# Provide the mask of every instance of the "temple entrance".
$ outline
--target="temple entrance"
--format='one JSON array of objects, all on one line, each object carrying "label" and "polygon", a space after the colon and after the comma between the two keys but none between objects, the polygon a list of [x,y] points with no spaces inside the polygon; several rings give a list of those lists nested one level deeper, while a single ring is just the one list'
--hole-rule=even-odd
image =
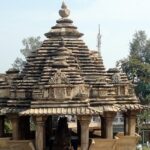
[{"label": "temple entrance", "polygon": [[[72,132],[72,128],[68,126],[68,122],[69,118],[65,117],[53,116],[48,116],[46,121],[45,124],[45,132],[46,140],[45,138],[46,144],[46,149],[49,150],[77,150],[78,144],[78,140],[77,133],[73,131]],[[75,130],[77,131],[77,126]],[[77,123],[75,122],[74,122],[75,124]]]},{"label": "temple entrance", "polygon": [[53,150],[72,150],[71,141],[71,134],[69,130],[67,122],[67,118],[65,117],[60,117],[58,121],[58,123],[56,131],[54,138],[52,149]]}]

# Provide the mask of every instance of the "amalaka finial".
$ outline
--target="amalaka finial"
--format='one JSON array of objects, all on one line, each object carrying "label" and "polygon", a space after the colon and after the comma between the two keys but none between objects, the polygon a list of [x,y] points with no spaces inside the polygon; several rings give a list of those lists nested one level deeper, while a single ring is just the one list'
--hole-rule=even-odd
[{"label": "amalaka finial", "polygon": [[67,6],[63,0],[61,8],[59,11],[59,15],[63,18],[65,18],[69,16],[70,15],[70,11],[67,7]]}]

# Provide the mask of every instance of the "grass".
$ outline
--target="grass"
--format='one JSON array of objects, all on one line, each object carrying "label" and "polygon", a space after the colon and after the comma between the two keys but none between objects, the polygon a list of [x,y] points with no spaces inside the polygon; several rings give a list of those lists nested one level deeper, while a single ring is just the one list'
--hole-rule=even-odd
[{"label": "grass", "polygon": [[143,150],[150,150],[150,148],[148,148],[145,146],[144,145]]}]

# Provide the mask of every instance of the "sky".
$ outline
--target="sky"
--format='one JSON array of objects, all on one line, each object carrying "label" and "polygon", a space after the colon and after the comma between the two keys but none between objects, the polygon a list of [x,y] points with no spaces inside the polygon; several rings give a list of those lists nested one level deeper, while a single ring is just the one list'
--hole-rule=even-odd
[{"label": "sky", "polygon": [[[129,42],[131,42],[134,33],[139,30],[145,30],[148,36],[150,37],[150,0],[64,0],[71,12],[70,17],[74,21],[74,25],[77,26],[79,31],[85,35],[82,38],[85,42],[89,49],[93,50],[97,50],[96,46],[97,44],[98,25],[100,24],[101,30],[102,40],[101,51],[104,63],[106,69],[114,67],[117,61],[128,56],[129,52]],[[12,67],[12,64],[17,57],[23,57],[21,53],[20,54],[20,49],[23,48],[22,43],[22,39],[27,38],[31,36],[41,36],[42,40],[47,39],[44,37],[44,33],[48,32],[52,26],[56,25],[56,20],[60,18],[58,12],[61,6],[62,0],[0,0],[0,73],[3,73],[7,70]]]}]

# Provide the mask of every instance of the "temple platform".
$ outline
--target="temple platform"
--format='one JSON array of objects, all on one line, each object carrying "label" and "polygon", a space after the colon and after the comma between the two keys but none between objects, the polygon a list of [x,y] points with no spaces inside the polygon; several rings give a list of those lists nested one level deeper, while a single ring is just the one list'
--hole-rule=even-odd
[{"label": "temple platform", "polygon": [[[116,136],[115,139],[108,139],[94,138],[90,138],[89,141],[89,150],[101,150],[99,149],[106,150],[136,150],[136,146],[140,137],[137,135],[133,136]],[[11,138],[0,138],[0,150],[36,150],[34,142],[34,140],[11,140]],[[77,149],[74,148],[74,150],[81,150],[80,146],[79,145]],[[52,150],[52,148],[45,148],[45,150]]]}]

